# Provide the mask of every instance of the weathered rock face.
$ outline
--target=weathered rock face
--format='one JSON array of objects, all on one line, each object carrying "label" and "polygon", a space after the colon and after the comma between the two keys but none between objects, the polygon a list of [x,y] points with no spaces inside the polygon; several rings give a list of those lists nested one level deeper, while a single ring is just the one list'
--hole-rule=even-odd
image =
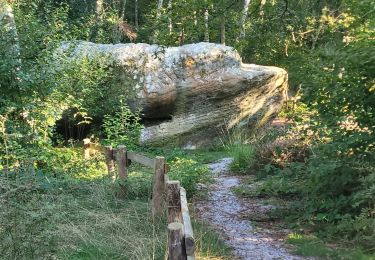
[{"label": "weathered rock face", "polygon": [[[143,130],[141,136],[141,142],[145,144],[161,144],[172,143],[192,148],[204,145],[211,142],[218,133],[218,129],[227,124],[230,128],[240,122],[253,122],[260,124],[279,110],[285,97],[287,85],[287,72],[280,68],[254,65],[250,64],[242,64],[241,59],[238,54],[233,48],[211,43],[203,43],[191,44],[179,47],[164,48],[156,45],[140,44],[119,44],[115,45],[97,44],[86,42],[79,42],[73,52],[74,57],[80,57],[84,56],[93,57],[104,55],[120,69],[118,73],[131,76],[131,83],[135,98],[131,98],[133,103],[142,108],[143,116],[149,122]],[[121,77],[128,81],[123,84],[129,84],[129,77]],[[69,48],[66,43],[63,49]]]}]

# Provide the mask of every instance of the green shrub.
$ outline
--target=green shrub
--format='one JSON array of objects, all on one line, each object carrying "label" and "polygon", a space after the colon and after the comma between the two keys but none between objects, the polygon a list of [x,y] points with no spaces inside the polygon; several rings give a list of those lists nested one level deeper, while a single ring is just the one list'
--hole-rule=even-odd
[{"label": "green shrub", "polygon": [[192,159],[180,158],[176,157],[170,164],[170,171],[168,174],[170,180],[180,180],[181,186],[185,188],[187,192],[187,195],[190,199],[197,191],[196,183],[200,183],[205,182],[209,179],[208,172],[209,172],[207,166],[200,164]]},{"label": "green shrub", "polygon": [[52,175],[59,178],[64,178],[68,177],[78,179],[92,180],[101,178],[107,174],[106,164],[105,164],[103,155],[98,153],[89,160],[85,160],[83,157],[83,152],[82,148],[57,148],[45,146],[40,149],[38,154],[33,158],[35,161],[35,168],[40,170],[48,175]]},{"label": "green shrub", "polygon": [[126,145],[130,149],[134,149],[139,143],[139,137],[142,126],[140,122],[140,112],[133,113],[129,107],[129,106],[121,102],[120,110],[114,113],[114,115],[104,115],[103,127],[106,137],[105,142],[110,144],[113,146],[122,145]]},{"label": "green shrub", "polygon": [[308,224],[313,224],[313,228],[319,235],[328,237],[339,236],[344,239],[355,242],[356,244],[373,251],[371,243],[375,236],[374,212],[375,208],[375,195],[374,191],[375,183],[375,173],[373,165],[356,156],[343,154],[337,155],[338,144],[329,143],[317,146],[314,150],[314,155],[307,159],[306,163],[295,162],[281,168],[268,164],[257,176],[262,180],[256,190],[255,195],[262,196],[288,196],[298,200],[291,204],[289,210],[284,212],[290,221]]}]

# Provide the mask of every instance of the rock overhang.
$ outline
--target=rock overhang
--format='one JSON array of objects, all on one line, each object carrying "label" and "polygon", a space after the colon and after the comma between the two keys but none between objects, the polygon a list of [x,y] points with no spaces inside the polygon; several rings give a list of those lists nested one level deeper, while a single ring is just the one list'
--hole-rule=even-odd
[{"label": "rock overhang", "polygon": [[[97,44],[83,41],[75,43],[66,43],[62,45],[62,50],[73,49],[69,56],[76,58],[83,57],[94,58],[100,56],[105,56],[109,63],[118,67],[117,73],[124,73],[131,76],[132,84],[132,102],[138,107],[142,109],[143,119],[151,121],[156,120],[158,124],[148,124],[142,131],[140,139],[142,144],[157,145],[174,144],[191,147],[197,147],[211,142],[218,135],[217,130],[225,125],[232,127],[245,120],[253,125],[259,125],[265,122],[279,111],[286,96],[287,82],[287,72],[281,68],[251,64],[243,64],[240,56],[234,48],[212,43],[202,43],[190,44],[179,47],[167,47],[142,43],[134,44]],[[124,81],[130,78],[125,76]]]}]

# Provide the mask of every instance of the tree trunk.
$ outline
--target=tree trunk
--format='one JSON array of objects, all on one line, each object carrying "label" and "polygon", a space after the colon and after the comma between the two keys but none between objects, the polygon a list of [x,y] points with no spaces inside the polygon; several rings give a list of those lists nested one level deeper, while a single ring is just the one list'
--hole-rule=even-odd
[{"label": "tree trunk", "polygon": [[12,54],[17,57],[17,60],[19,60],[20,50],[18,35],[17,29],[13,12],[12,7],[7,4],[5,0],[0,0],[0,27],[2,35],[6,36],[8,38],[10,46],[9,47],[10,49]]},{"label": "tree trunk", "polygon": [[[163,0],[159,0],[158,3],[156,15],[156,23],[157,27],[159,26],[159,22],[160,18],[163,5]],[[157,43],[158,35],[159,35],[159,31],[157,28],[154,32],[152,39],[152,41],[155,45]]]},{"label": "tree trunk", "polygon": [[13,67],[12,71],[13,71],[12,76],[11,76],[13,80],[18,80],[16,75],[20,69],[21,65],[20,52],[20,48],[17,29],[13,12],[11,6],[7,4],[5,0],[0,0],[0,36],[1,46],[2,50],[0,50],[5,56],[9,58],[10,63],[9,65]]},{"label": "tree trunk", "polygon": [[163,6],[163,0],[159,0],[158,3],[157,9],[156,18],[159,19],[161,15],[161,11]]},{"label": "tree trunk", "polygon": [[97,36],[100,34],[98,33],[103,23],[103,18],[104,10],[103,5],[104,1],[102,0],[96,0],[95,13],[95,23],[91,29],[90,36],[90,41],[94,41],[94,43],[97,39]]},{"label": "tree trunk", "polygon": [[205,42],[209,42],[209,13],[208,8],[206,8],[204,14],[205,30],[204,40]]},{"label": "tree trunk", "polygon": [[171,15],[172,11],[172,0],[169,0],[168,3],[168,13],[169,11],[168,22],[169,33],[171,36],[173,28]]},{"label": "tree trunk", "polygon": [[221,44],[225,45],[226,44],[225,41],[226,40],[225,37],[226,39],[225,22],[226,18],[224,14],[221,17],[221,27],[220,25],[221,29]]},{"label": "tree trunk", "polygon": [[103,10],[103,0],[96,0],[96,16],[99,21],[102,21],[104,11]]},{"label": "tree trunk", "polygon": [[125,18],[126,4],[127,1],[125,0],[123,0],[122,3],[121,16],[120,14],[121,21],[122,21],[126,20],[123,18]]},{"label": "tree trunk", "polygon": [[139,27],[138,20],[138,0],[135,0],[134,16],[135,22],[135,28],[138,32]]},{"label": "tree trunk", "polygon": [[264,21],[264,5],[266,4],[266,0],[261,0],[260,7],[260,12],[259,14],[261,18],[261,21]]},{"label": "tree trunk", "polygon": [[245,37],[245,25],[248,13],[248,9],[250,4],[250,0],[244,0],[244,4],[243,8],[242,15],[240,23],[240,33],[239,38],[242,39]]}]

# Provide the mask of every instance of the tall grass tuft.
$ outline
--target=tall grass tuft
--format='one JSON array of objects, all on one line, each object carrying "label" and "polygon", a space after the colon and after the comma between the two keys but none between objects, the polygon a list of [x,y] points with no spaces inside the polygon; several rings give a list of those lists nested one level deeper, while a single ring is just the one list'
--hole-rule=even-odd
[{"label": "tall grass tuft", "polygon": [[246,127],[242,126],[238,124],[232,127],[226,122],[221,130],[220,137],[221,142],[224,148],[227,152],[229,156],[233,158],[233,162],[231,163],[230,168],[233,171],[241,173],[246,173],[249,168],[255,163],[256,154],[256,150],[251,143],[253,133],[247,131]]},{"label": "tall grass tuft", "polygon": [[230,168],[232,171],[244,173],[255,163],[256,152],[253,146],[249,144],[235,144],[237,145],[230,146],[228,147],[228,151],[229,155],[233,158],[232,164],[231,162]]}]

